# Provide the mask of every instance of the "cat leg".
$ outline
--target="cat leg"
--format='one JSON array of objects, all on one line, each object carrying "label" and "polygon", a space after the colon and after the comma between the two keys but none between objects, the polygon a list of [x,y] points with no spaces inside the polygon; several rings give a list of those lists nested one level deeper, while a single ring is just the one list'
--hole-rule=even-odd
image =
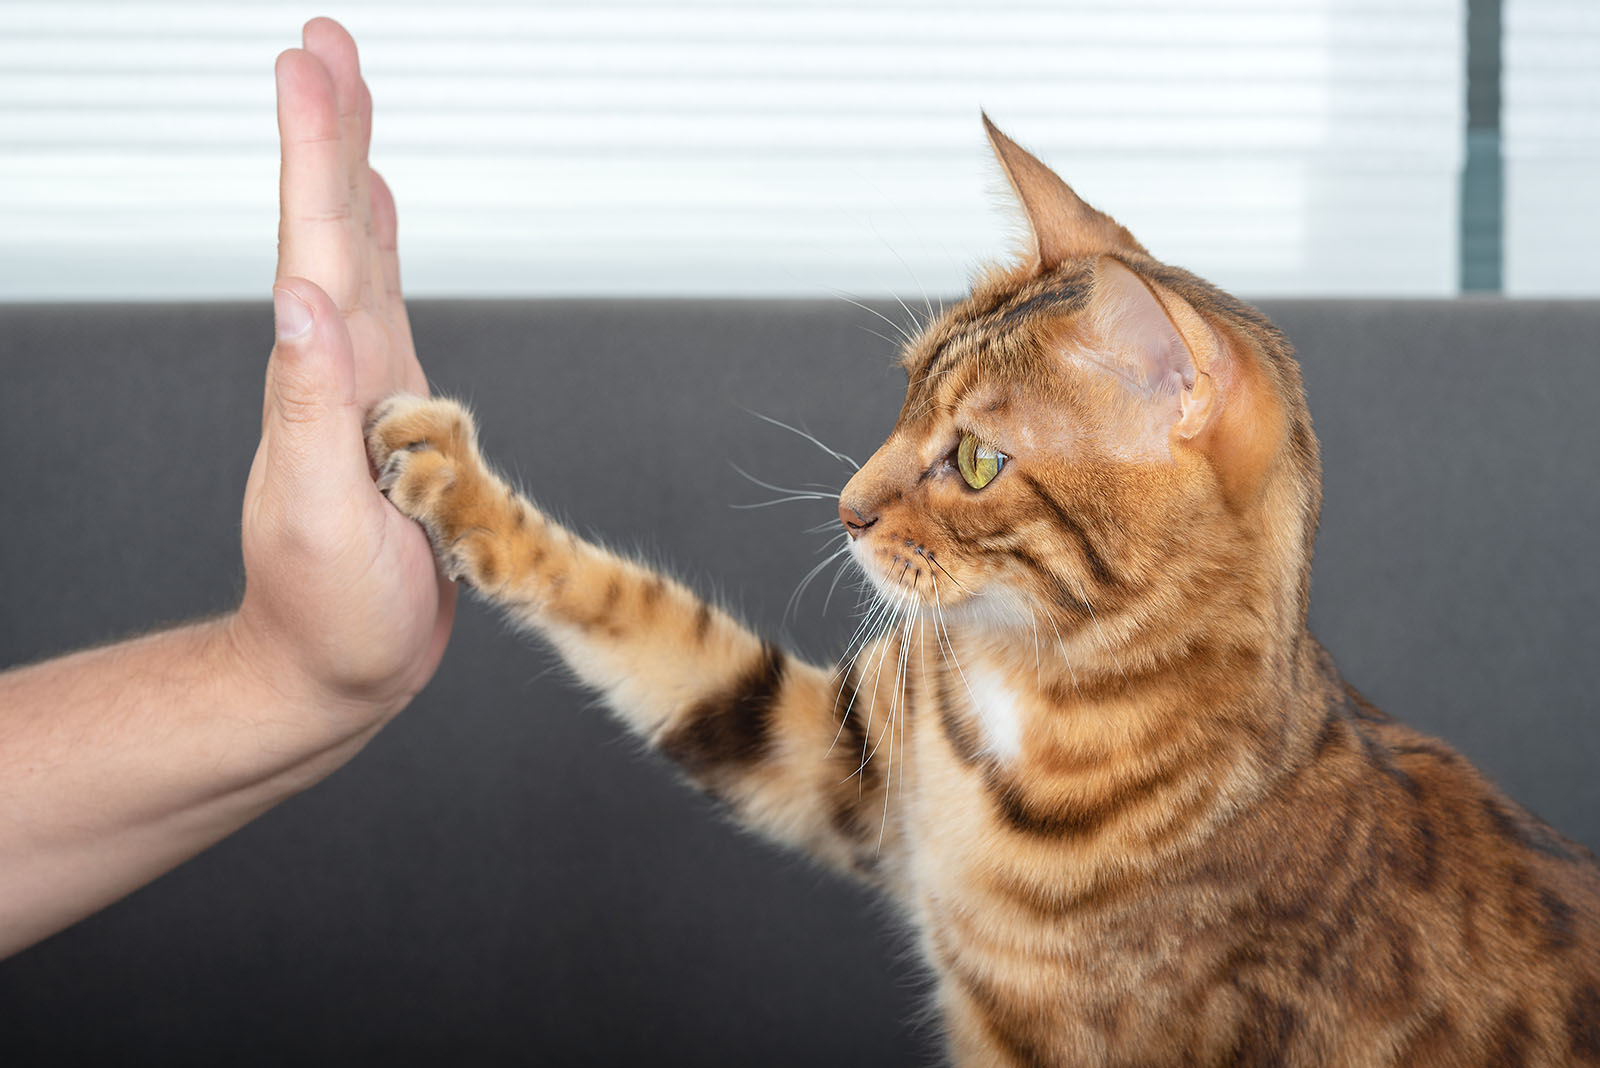
[{"label": "cat leg", "polygon": [[677,763],[692,780],[727,803],[745,824],[847,870],[867,876],[897,844],[898,835],[884,804],[883,762],[864,761],[866,700],[888,706],[895,658],[872,650],[857,660],[863,668],[836,674],[808,663],[760,639],[732,616],[666,575],[581,539],[548,517],[489,468],[479,452],[472,417],[455,401],[396,395],[380,403],[369,422],[368,445],[383,490],[399,510],[423,524],[446,573],[467,583],[522,627],[535,630],[551,641],[580,681],[598,691],[631,729]]}]

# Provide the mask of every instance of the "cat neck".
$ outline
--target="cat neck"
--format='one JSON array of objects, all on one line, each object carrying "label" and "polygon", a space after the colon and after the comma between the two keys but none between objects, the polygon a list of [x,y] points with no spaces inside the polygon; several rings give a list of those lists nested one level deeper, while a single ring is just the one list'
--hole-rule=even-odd
[{"label": "cat neck", "polygon": [[1067,628],[1040,620],[1009,627],[951,625],[935,647],[931,638],[924,654],[934,656],[954,678],[953,690],[971,708],[988,751],[1000,760],[1101,767],[1147,754],[1185,750],[1263,767],[1289,768],[1289,750],[1313,733],[1341,684],[1329,658],[1302,625],[1287,632],[1234,619],[1226,625],[1130,635],[1124,622],[1111,617]]}]

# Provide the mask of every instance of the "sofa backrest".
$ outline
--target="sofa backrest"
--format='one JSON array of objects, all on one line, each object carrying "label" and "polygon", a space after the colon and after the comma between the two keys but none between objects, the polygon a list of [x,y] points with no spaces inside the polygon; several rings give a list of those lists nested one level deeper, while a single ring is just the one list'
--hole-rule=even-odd
[{"label": "sofa backrest", "polygon": [[[0,1059],[7,1063],[496,1063],[919,1064],[935,1056],[933,1029],[918,1023],[924,985],[902,931],[866,895],[734,831],[568,684],[550,658],[469,602],[435,683],[351,765],[163,880],[0,967]],[[1600,302],[1266,302],[1299,349],[1324,457],[1326,490],[1313,593],[1313,625],[1351,680],[1388,711],[1454,743],[1524,803],[1593,848],[1600,845],[1600,711],[1594,698],[1600,637]],[[786,621],[784,603],[828,535],[804,533],[833,515],[826,501],[734,510],[774,495],[741,479],[729,462],[775,484],[842,483],[846,468],[745,409],[797,424],[858,459],[874,448],[898,411],[902,385],[882,321],[843,302],[556,302],[421,302],[413,309],[419,347],[437,390],[463,396],[479,411],[487,451],[541,501],[584,531],[666,562],[704,589],[719,589],[758,626],[824,658],[848,637],[853,600],[847,579],[823,616],[824,578]],[[261,305],[0,307],[0,441],[9,459],[0,482],[0,666],[231,606],[239,591],[238,499],[256,438],[271,316]]]}]

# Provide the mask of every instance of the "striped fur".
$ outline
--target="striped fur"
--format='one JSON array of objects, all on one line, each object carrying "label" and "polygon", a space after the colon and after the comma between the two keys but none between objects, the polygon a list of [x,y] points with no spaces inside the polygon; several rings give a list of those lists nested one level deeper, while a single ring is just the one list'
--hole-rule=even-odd
[{"label": "striped fur", "polygon": [[[1320,504],[1319,455],[1290,345],[1258,311],[1147,254],[1121,227],[1084,204],[1035,160],[991,128],[991,138],[1035,230],[1025,262],[991,272],[904,352],[908,394],[892,433],[840,499],[856,560],[887,597],[909,606],[893,627],[835,670],[806,663],[764,641],[675,581],[572,536],[511,490],[480,458],[468,414],[451,401],[393,397],[375,413],[368,443],[389,499],[428,528],[445,569],[554,643],[583,683],[748,825],[883,889],[918,926],[954,1059],[968,1065],[1491,1065],[1600,1063],[1600,871],[1591,855],[1506,799],[1456,752],[1389,719],[1348,686],[1306,627],[1311,548]],[[1009,457],[999,476],[980,492],[967,488],[951,459],[961,433],[975,432]],[[1155,327],[1152,353],[1128,352],[1127,316]]]}]

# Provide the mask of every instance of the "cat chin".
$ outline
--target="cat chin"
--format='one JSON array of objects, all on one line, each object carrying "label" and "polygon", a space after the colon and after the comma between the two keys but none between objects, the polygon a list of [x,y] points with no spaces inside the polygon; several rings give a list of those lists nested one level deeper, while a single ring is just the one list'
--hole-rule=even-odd
[{"label": "cat chin", "polygon": [[947,583],[940,583],[936,594],[930,583],[898,584],[877,563],[869,551],[855,543],[850,547],[857,566],[866,577],[879,597],[898,608],[909,607],[931,619],[942,619],[945,626],[987,633],[1007,633],[1044,627],[1043,617],[1050,615],[1049,609],[1038,607],[1031,593],[1001,585],[991,585],[976,591],[966,588],[956,589]]},{"label": "cat chin", "polygon": [[964,598],[955,605],[944,605],[944,617],[947,624],[958,624],[967,628],[991,632],[1010,632],[1019,629],[1032,629],[1037,615],[1027,594],[1004,587],[991,588]]},{"label": "cat chin", "polygon": [[930,583],[898,585],[870,560],[862,560],[858,554],[856,563],[879,597],[896,606],[913,606],[915,610],[925,611],[930,618],[941,614],[946,623],[990,631],[1006,631],[1030,627],[1037,614],[1029,607],[1032,603],[1027,594],[1003,587],[993,587],[978,591],[953,589],[948,583],[941,583],[936,597]]},{"label": "cat chin", "polygon": [[900,584],[885,576],[880,568],[870,561],[864,561],[857,555],[857,564],[872,586],[876,594],[885,601],[898,607],[910,606],[925,607],[931,612],[935,607],[932,598],[923,596],[924,591],[911,584]]}]

